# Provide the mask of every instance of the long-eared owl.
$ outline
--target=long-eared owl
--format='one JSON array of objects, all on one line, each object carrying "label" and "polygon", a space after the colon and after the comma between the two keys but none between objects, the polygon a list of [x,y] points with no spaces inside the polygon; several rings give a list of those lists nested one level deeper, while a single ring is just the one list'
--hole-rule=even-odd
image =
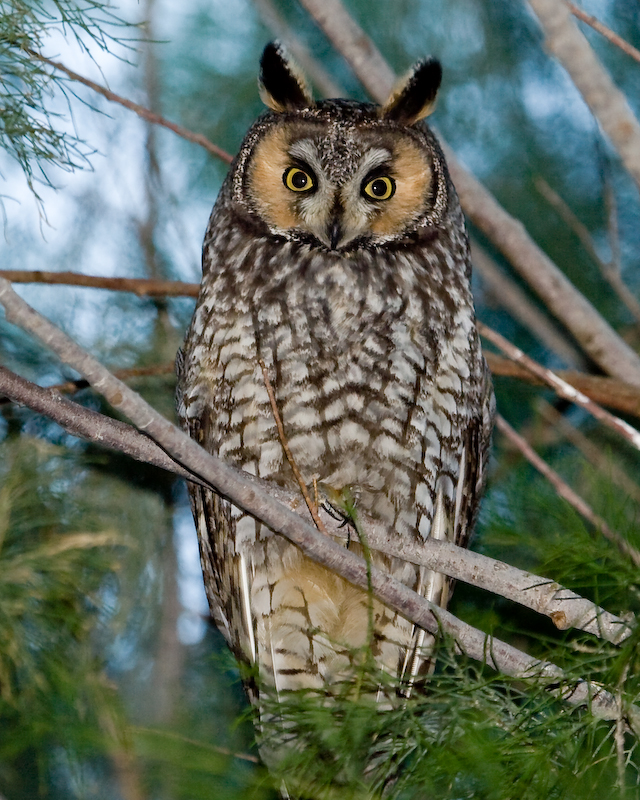
[{"label": "long-eared owl", "polygon": [[[266,364],[290,449],[308,487],[316,480],[327,503],[349,494],[360,513],[381,520],[402,539],[421,542],[430,537],[467,545],[483,484],[493,415],[493,395],[474,322],[468,244],[461,211],[439,144],[422,119],[432,110],[442,71],[436,60],[420,61],[383,106],[337,99],[314,102],[303,78],[278,44],[269,44],[261,59],[261,95],[269,109],[249,129],[212,211],[204,242],[202,286],[179,363],[178,409],[186,430],[207,450],[253,474],[297,490],[279,435],[259,362]],[[369,643],[377,666],[406,686],[428,667],[430,640],[407,620],[303,556],[297,548],[207,489],[190,487],[208,598],[215,621],[238,659],[257,666],[261,684],[278,692],[300,688],[324,688],[347,675],[351,653]],[[440,606],[449,602],[450,580],[427,569],[373,552],[371,561]]]}]

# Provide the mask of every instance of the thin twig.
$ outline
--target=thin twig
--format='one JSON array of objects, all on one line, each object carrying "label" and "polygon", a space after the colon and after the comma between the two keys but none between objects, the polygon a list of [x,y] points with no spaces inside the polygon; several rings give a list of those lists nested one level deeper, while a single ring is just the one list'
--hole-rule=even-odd
[{"label": "thin twig", "polygon": [[[445,541],[428,539],[423,542],[400,540],[395,532],[361,512],[358,518],[374,550],[429,568],[511,600],[548,617],[560,628],[575,627],[617,644],[629,637],[631,628],[628,623],[550,580],[524,571]],[[55,392],[40,387],[3,368],[0,372],[0,394],[6,393],[15,401],[49,417],[70,433],[102,446],[112,448],[145,463],[150,463],[193,481],[203,483],[171,458],[154,441],[131,426],[63,399]],[[269,491],[271,495],[304,518],[305,512],[299,501],[299,495],[243,472],[242,476],[257,486]],[[341,522],[321,508],[325,530],[338,539],[346,537]]]},{"label": "thin twig", "polygon": [[631,559],[635,566],[640,566],[640,552],[633,547],[619,534],[611,529],[603,519],[594,512],[591,508],[533,449],[525,439],[516,432],[499,413],[496,417],[496,426],[538,471],[552,484],[558,495],[564,499],[582,516],[597,529],[625,555]]},{"label": "thin twig", "polygon": [[477,328],[481,335],[502,350],[507,356],[523,366],[542,380],[553,389],[558,395],[580,406],[592,414],[595,418],[615,431],[638,450],[640,450],[640,432],[624,421],[608,412],[554,373],[536,362],[498,333],[482,323],[477,322]]},{"label": "thin twig", "polygon": [[[586,353],[608,374],[640,386],[640,358],[618,335],[594,307],[529,236],[521,222],[508,214],[491,193],[459,163],[453,152],[440,135],[440,141],[446,156],[450,174],[459,196],[464,211],[471,220],[503,254],[521,276],[541,298],[550,312],[568,329]],[[375,45],[350,15],[340,0],[300,0],[336,48],[351,66],[364,87],[377,102],[385,102],[394,83],[394,74]]]},{"label": "thin twig", "polygon": [[640,485],[631,479],[628,474],[609,458],[608,459],[602,449],[591,441],[564,416],[543,398],[539,398],[537,402],[537,408],[543,418],[561,435],[574,445],[595,468],[609,476],[610,480],[626,492],[634,500],[640,504]]},{"label": "thin twig", "polygon": [[302,475],[292,454],[286,437],[282,420],[280,416],[274,391],[269,377],[268,370],[264,361],[260,360],[260,365],[265,385],[269,398],[281,445],[304,499],[308,509],[318,530],[327,536],[327,532],[322,521],[319,516],[317,504],[312,501]]},{"label": "thin twig", "polygon": [[[130,418],[137,427],[148,434],[171,456],[239,508],[298,546],[308,557],[357,586],[367,589],[367,566],[363,559],[321,533],[269,494],[210,454],[164,418],[138,395],[117,379],[95,359],[19,297],[8,282],[0,278],[0,303],[4,306],[7,320],[30,332],[56,353],[60,359],[81,373],[115,407]],[[371,582],[376,595],[382,602],[428,632],[439,636],[443,631],[454,639],[460,651],[506,674],[525,680],[542,681],[553,694],[574,705],[588,705],[592,714],[605,719],[616,719],[619,712],[617,698],[597,684],[586,680],[570,681],[560,668],[553,664],[534,658],[454,617],[451,613],[428,601],[388,574],[371,566]],[[633,729],[640,727],[640,710],[633,707],[627,713]]]},{"label": "thin twig", "polygon": [[624,39],[606,26],[594,16],[588,14],[578,6],[572,2],[566,2],[572,14],[587,24],[636,61],[640,62],[640,51],[634,47]]},{"label": "thin twig", "polygon": [[224,747],[221,747],[182,736],[171,731],[165,730],[158,728],[150,728],[139,726],[132,726],[128,729],[134,734],[148,734],[197,747],[203,750],[256,764],[261,764],[260,759],[256,756],[249,754],[236,752]]},{"label": "thin twig", "polygon": [[0,270],[0,276],[14,283],[37,283],[61,285],[71,285],[117,291],[130,292],[142,297],[174,297],[178,296],[197,297],[200,288],[199,284],[168,280],[140,279],[93,276],[68,271],[54,272],[23,270]]},{"label": "thin twig", "polygon": [[134,112],[139,116],[149,122],[165,127],[185,139],[203,147],[212,154],[230,164],[234,157],[207,139],[204,135],[195,133],[184,127],[170,121],[145,107],[118,95],[105,87],[71,70],[61,63],[52,60],[30,49],[25,50],[32,57],[66,74],[69,78],[90,88],[110,101],[118,104]]},{"label": "thin twig", "polygon": [[593,51],[586,38],[573,19],[568,4],[555,0],[529,0],[529,4],[538,18],[544,32],[546,47],[563,66],[618,154],[626,169],[640,189],[640,124],[634,115],[623,92],[615,85]]},{"label": "thin twig", "polygon": [[[619,297],[637,322],[640,323],[640,303],[623,280],[620,273],[619,265],[613,259],[609,264],[603,260],[597,251],[590,233],[587,228],[578,218],[559,194],[554,191],[544,179],[538,178],[536,182],[536,186],[540,192],[575,234],[593,261],[599,268],[602,275]],[[612,256],[616,251],[612,246]]]}]

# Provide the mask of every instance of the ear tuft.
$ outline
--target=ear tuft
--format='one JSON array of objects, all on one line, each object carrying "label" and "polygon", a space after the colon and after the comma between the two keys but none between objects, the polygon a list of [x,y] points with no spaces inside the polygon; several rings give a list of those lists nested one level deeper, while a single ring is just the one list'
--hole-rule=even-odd
[{"label": "ear tuft", "polygon": [[417,63],[397,84],[386,103],[381,110],[381,114],[385,118],[410,125],[425,117],[431,113],[435,106],[436,97],[442,78],[442,68],[439,62],[435,58],[430,58]]},{"label": "ear tuft", "polygon": [[313,99],[305,78],[298,66],[291,60],[283,46],[278,42],[271,42],[265,48],[261,59],[259,83],[261,100],[271,109],[276,112],[293,111],[311,106]]}]

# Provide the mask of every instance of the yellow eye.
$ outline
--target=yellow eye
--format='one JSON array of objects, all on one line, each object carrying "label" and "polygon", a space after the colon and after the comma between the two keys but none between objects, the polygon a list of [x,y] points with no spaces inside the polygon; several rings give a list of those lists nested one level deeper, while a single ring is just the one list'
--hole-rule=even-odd
[{"label": "yellow eye", "polygon": [[362,193],[369,198],[375,200],[387,200],[391,198],[395,192],[395,182],[391,177],[384,176],[372,179],[363,185]]},{"label": "yellow eye", "polygon": [[311,173],[307,172],[300,168],[296,167],[290,167],[283,173],[283,181],[286,187],[292,191],[297,192],[305,192],[315,188],[315,182]]}]

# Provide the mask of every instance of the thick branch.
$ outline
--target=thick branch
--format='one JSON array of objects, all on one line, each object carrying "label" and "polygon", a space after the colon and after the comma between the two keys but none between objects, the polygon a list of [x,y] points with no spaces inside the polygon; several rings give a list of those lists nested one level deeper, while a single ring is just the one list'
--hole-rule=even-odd
[{"label": "thick branch", "polygon": [[640,189],[640,124],[633,114],[624,94],[616,86],[597,58],[586,38],[573,19],[568,4],[557,0],[528,0],[538,19],[546,36],[546,47],[564,67],[619,155],[625,167]]},{"label": "thick branch", "polygon": [[[356,586],[366,588],[368,584],[367,566],[363,560],[339,544],[316,531],[314,527],[262,490],[246,481],[234,470],[206,452],[195,442],[165,419],[140,397],[113,376],[94,358],[21,299],[4,279],[0,279],[0,302],[5,308],[7,319],[33,334],[56,353],[60,359],[81,373],[112,405],[120,410],[181,464],[204,480],[241,509],[296,544],[306,555]],[[421,597],[390,575],[371,567],[370,578],[376,596],[391,608],[434,635],[438,635],[443,631],[452,637],[462,652],[505,673],[519,678],[550,681],[550,689],[572,704],[588,704],[594,715],[614,720],[621,713],[617,699],[597,685],[587,681],[573,682],[568,689],[563,671],[553,664],[535,659],[465,623]],[[633,727],[640,727],[640,710],[631,710]],[[558,682],[566,684],[558,688]]]},{"label": "thick branch", "polygon": [[[567,327],[584,350],[605,372],[635,385],[640,385],[640,359],[529,236],[521,223],[506,212],[497,201],[457,160],[453,152],[440,137],[453,181],[458,192],[465,213],[505,256],[514,268],[541,298],[551,313]],[[300,0],[337,49],[352,67],[356,75],[372,97],[379,102],[385,102],[394,81],[393,73],[374,44],[349,14],[340,0]]]},{"label": "thick branch", "polygon": [[480,274],[482,285],[490,292],[491,299],[506,309],[508,313],[525,327],[547,348],[561,358],[566,365],[575,368],[579,366],[584,367],[584,358],[560,331],[552,320],[531,301],[525,292],[517,283],[498,267],[496,263],[478,243],[472,240],[471,245],[472,262],[476,274]]},{"label": "thick branch", "polygon": [[[422,543],[399,541],[397,535],[375,520],[360,513],[360,519],[372,549],[429,568],[509,599],[548,617],[560,628],[576,627],[617,644],[627,638],[630,629],[626,622],[550,580],[524,571],[450,543],[428,539]],[[70,433],[100,445],[120,451],[138,460],[153,464],[193,481],[200,482],[196,477],[168,456],[154,441],[131,426],[87,409],[63,398],[54,389],[44,389],[18,376],[4,368],[0,368],[0,393],[52,419]],[[299,501],[299,495],[240,471],[239,477],[264,490],[304,518],[306,514]],[[348,536],[341,522],[320,509],[324,527],[333,537],[346,540]]]}]

